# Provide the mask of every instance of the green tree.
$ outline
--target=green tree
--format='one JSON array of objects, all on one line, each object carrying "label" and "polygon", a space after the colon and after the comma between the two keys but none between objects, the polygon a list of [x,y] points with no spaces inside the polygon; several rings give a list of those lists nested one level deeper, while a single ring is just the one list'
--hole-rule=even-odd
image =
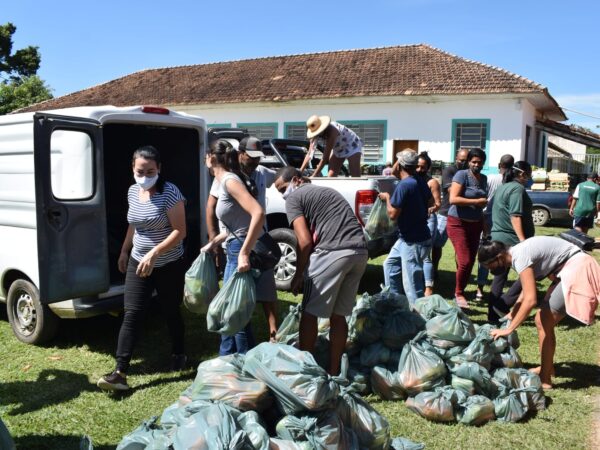
[{"label": "green tree", "polygon": [[13,80],[7,83],[0,83],[0,115],[7,114],[17,109],[52,98],[49,88],[37,75],[34,75],[17,80]]},{"label": "green tree", "polygon": [[0,26],[0,114],[6,114],[17,109],[25,107],[38,102],[52,98],[51,89],[36,74],[40,66],[41,58],[38,47],[30,46],[13,52],[13,36],[16,31],[16,26],[9,22]]}]

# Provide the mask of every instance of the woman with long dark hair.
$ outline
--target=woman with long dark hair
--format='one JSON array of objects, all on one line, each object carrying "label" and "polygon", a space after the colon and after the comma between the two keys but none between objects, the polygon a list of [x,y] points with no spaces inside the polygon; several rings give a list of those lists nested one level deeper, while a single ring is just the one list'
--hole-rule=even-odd
[{"label": "woman with long dark hair", "polygon": [[135,151],[132,158],[132,169],[135,182],[129,189],[127,197],[129,206],[127,217],[129,224],[118,261],[119,270],[126,274],[124,296],[124,316],[119,335],[116,356],[117,363],[115,371],[100,378],[97,385],[104,390],[129,390],[126,377],[135,344],[140,333],[145,314],[148,309],[154,289],[156,290],[163,315],[168,325],[172,343],[171,369],[180,370],[185,366],[186,358],[184,354],[184,326],[179,307],[182,301],[185,269],[183,258],[184,251],[182,242],[186,235],[184,198],[177,187],[160,176],[161,160],[158,150],[151,146],[142,146]]},{"label": "woman with long dark hair", "polygon": [[483,210],[487,204],[487,177],[481,173],[486,160],[486,153],[478,148],[474,148],[469,151],[467,158],[468,168],[457,172],[453,178],[449,193],[450,208],[448,212],[447,232],[455,250],[457,267],[455,290],[455,302],[460,307],[468,310],[469,306],[464,294],[476,257],[481,233],[487,227],[483,218]]},{"label": "woman with long dark hair", "polygon": [[[216,208],[216,216],[226,229],[211,240],[201,251],[210,251],[225,241],[227,262],[225,267],[223,279],[225,283],[236,271],[243,272],[250,270],[250,263],[249,256],[258,238],[262,235],[265,216],[263,209],[253,195],[256,188],[241,171],[237,152],[227,140],[217,140],[211,145],[210,153],[206,155],[205,163],[212,172],[218,185],[218,194]],[[250,322],[245,328],[234,336],[221,336],[221,343],[219,352],[221,356],[236,353],[246,353],[255,343]]]},{"label": "woman with long dark hair", "polygon": [[[503,175],[503,184],[495,191],[492,212],[492,223],[491,236],[492,240],[501,242],[509,246],[513,246],[533,236],[535,232],[532,215],[532,202],[524,187],[531,177],[531,165],[525,161],[518,161],[511,167],[506,169]],[[502,300],[503,289],[507,281],[510,268],[506,268],[503,272],[495,274],[491,286],[488,307],[488,321],[493,323],[498,321],[500,317],[496,311],[507,312],[510,306],[517,300],[518,292],[514,295],[510,295],[507,302]]]}]

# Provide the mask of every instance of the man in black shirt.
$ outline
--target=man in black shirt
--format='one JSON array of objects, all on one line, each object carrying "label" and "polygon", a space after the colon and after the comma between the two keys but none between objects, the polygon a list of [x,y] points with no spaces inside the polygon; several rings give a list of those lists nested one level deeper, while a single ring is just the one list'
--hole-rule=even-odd
[{"label": "man in black shirt", "polygon": [[434,272],[437,276],[438,267],[442,254],[442,249],[447,241],[448,237],[446,230],[447,216],[450,205],[449,202],[449,190],[454,176],[458,170],[462,170],[467,168],[467,158],[469,150],[462,148],[457,152],[454,164],[444,169],[442,173],[442,181],[441,185],[442,191],[442,200],[437,219],[438,227],[437,233],[432,238],[432,263],[434,268]]}]

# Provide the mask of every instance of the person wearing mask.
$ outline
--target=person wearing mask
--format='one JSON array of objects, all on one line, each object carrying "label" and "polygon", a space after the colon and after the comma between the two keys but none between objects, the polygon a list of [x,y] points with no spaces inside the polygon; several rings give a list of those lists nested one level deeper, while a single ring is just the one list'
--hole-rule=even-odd
[{"label": "person wearing mask", "polygon": [[[439,182],[429,174],[431,168],[432,162],[427,152],[421,152],[418,156],[416,172],[420,176],[426,181],[433,197],[433,205],[428,208],[428,215],[427,224],[432,238],[432,242],[436,241],[437,229],[437,212],[441,205],[441,194]],[[423,266],[425,285],[424,295],[429,296],[433,294],[434,278],[434,272],[431,257],[431,250],[424,259]]]},{"label": "person wearing mask", "polygon": [[380,193],[379,198],[386,202],[388,215],[392,219],[397,221],[399,236],[383,265],[385,285],[390,287],[390,291],[397,294],[404,293],[412,306],[418,298],[424,296],[424,277],[423,268],[424,262],[431,249],[431,234],[427,225],[428,212],[430,207],[434,206],[434,200],[430,189],[424,177],[417,175],[418,156],[412,149],[405,149],[399,153],[397,165],[400,180],[391,197],[389,193]]},{"label": "person wearing mask", "polygon": [[391,162],[388,162],[382,172],[382,175],[385,176],[392,176],[393,174],[393,170],[392,166],[393,166]]},{"label": "person wearing mask", "polygon": [[442,181],[441,186],[442,198],[442,202],[437,214],[437,224],[438,228],[433,239],[431,255],[434,277],[437,277],[438,268],[442,253],[442,249],[448,240],[447,227],[447,217],[450,206],[449,199],[449,192],[454,176],[457,171],[467,168],[467,163],[468,149],[460,149],[456,154],[455,160],[454,164],[445,168],[442,172]]},{"label": "person wearing mask", "polygon": [[310,141],[310,148],[300,169],[303,173],[310,161],[316,147],[317,139],[322,139],[324,143],[323,155],[313,173],[312,177],[319,177],[324,165],[328,164],[328,177],[337,177],[344,161],[348,160],[348,166],[351,177],[361,177],[360,163],[362,156],[362,152],[363,142],[356,133],[349,128],[337,122],[331,120],[330,116],[321,116],[313,115],[306,121],[307,131],[307,137]]},{"label": "person wearing mask", "polygon": [[[503,183],[503,175],[507,169],[511,168],[514,164],[514,157],[509,154],[505,154],[500,159],[498,166],[498,173],[487,175],[488,191],[488,203],[483,212],[485,221],[489,230],[492,228],[492,219],[493,199],[496,189]],[[476,295],[476,299],[482,299],[484,287],[487,283],[488,275],[488,270],[483,265],[478,262],[477,288]],[[485,238],[482,234],[482,239]]]},{"label": "person wearing mask", "polygon": [[[488,267],[492,273],[499,272],[511,267],[517,272],[523,289],[518,301],[506,317],[511,320],[507,328],[492,330],[490,334],[494,339],[507,336],[519,327],[527,318],[537,304],[540,308],[535,317],[535,324],[537,329],[541,359],[541,366],[531,370],[539,375],[544,389],[551,389],[554,372],[554,357],[556,345],[555,326],[567,315],[587,325],[593,323],[600,293],[600,268],[594,258],[582,251],[576,246],[560,238],[548,236],[539,236],[530,238],[511,247],[497,241],[483,243],[478,254],[480,261]],[[545,278],[551,279],[552,283],[542,301],[538,303],[536,282]]]},{"label": "person wearing mask", "polygon": [[348,203],[340,193],[328,187],[315,186],[294,167],[286,167],[279,170],[276,175],[275,186],[285,199],[287,216],[297,238],[297,256],[296,273],[291,283],[292,291],[296,295],[303,287],[302,311],[300,320],[299,341],[299,349],[314,353],[318,329],[318,318],[330,318],[330,360],[328,372],[332,375],[338,375],[340,371],[341,357],[345,350],[348,332],[346,317],[350,315],[355,304],[359,284],[366,268],[368,257],[367,246],[362,228]]},{"label": "person wearing mask", "polygon": [[[513,246],[535,235],[535,229],[532,216],[532,202],[525,188],[526,184],[531,177],[531,165],[524,161],[517,161],[513,166],[505,170],[504,174],[503,183],[495,192],[493,204],[491,236],[492,240],[501,242],[508,246]],[[494,274],[488,304],[488,322],[497,323],[501,316],[496,311],[507,312],[509,307],[506,302],[512,305],[517,300],[520,289],[520,284],[508,292],[507,296],[503,299],[503,290],[508,278],[510,269],[506,268],[503,272]]]},{"label": "person wearing mask", "polygon": [[[266,190],[273,184],[276,172],[259,164],[261,157],[264,157],[261,141],[254,137],[248,137],[241,140],[238,146],[238,158],[241,171],[246,177],[251,189],[256,189],[256,200],[266,212]],[[268,323],[270,340],[274,342],[277,329],[276,303],[277,295],[273,269],[261,272],[260,277],[256,280],[257,290],[257,302],[261,303]],[[209,239],[213,239],[219,232],[219,226],[215,212],[219,191],[219,184],[215,179],[211,188],[206,208],[206,217],[209,234]],[[264,232],[268,231],[265,221]]]},{"label": "person wearing mask", "polygon": [[598,178],[598,174],[594,172],[589,174],[586,181],[578,184],[573,195],[569,210],[569,214],[574,218],[573,225],[574,229],[586,234],[593,227],[595,218],[600,209],[600,186],[594,181]]},{"label": "person wearing mask", "polygon": [[[238,153],[228,141],[221,139],[213,143],[205,160],[207,168],[212,171],[218,184],[218,194],[215,212],[218,220],[224,225],[225,229],[208,242],[201,250],[207,252],[212,251],[226,241],[226,262],[223,280],[225,284],[235,271],[244,272],[250,270],[250,252],[254,247],[257,240],[264,232],[265,212],[256,199],[257,193],[240,168]],[[221,343],[219,351],[220,356],[236,353],[245,354],[255,343],[250,322],[245,328],[234,336],[221,336]]]},{"label": "person wearing mask", "polygon": [[472,148],[467,155],[468,169],[457,171],[453,178],[449,193],[450,208],[448,213],[447,232],[455,250],[457,266],[455,290],[455,302],[461,308],[468,309],[469,306],[464,294],[475,260],[482,232],[487,235],[489,231],[483,219],[483,209],[487,204],[487,178],[481,172],[486,159],[485,152],[478,148]]},{"label": "person wearing mask", "polygon": [[180,311],[183,294],[185,268],[183,243],[186,233],[184,197],[175,185],[163,179],[159,174],[162,168],[160,154],[153,146],[142,146],[133,153],[132,168],[135,183],[129,189],[127,195],[128,205],[127,220],[129,224],[118,261],[118,270],[125,274],[124,299],[124,315],[119,334],[116,355],[116,367],[114,371],[100,378],[96,384],[103,390],[118,391],[128,390],[127,374],[135,345],[140,333],[155,290],[158,295],[158,301],[170,333],[172,345],[171,370],[182,370],[186,362],[184,351],[184,325]]}]

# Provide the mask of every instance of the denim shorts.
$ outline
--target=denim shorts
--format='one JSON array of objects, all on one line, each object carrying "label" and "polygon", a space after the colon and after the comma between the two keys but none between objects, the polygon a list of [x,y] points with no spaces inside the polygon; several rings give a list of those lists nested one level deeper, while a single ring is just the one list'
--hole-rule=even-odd
[{"label": "denim shorts", "polygon": [[437,229],[432,238],[432,248],[442,248],[446,243],[448,239],[448,236],[446,228],[447,222],[447,217],[437,213]]}]

